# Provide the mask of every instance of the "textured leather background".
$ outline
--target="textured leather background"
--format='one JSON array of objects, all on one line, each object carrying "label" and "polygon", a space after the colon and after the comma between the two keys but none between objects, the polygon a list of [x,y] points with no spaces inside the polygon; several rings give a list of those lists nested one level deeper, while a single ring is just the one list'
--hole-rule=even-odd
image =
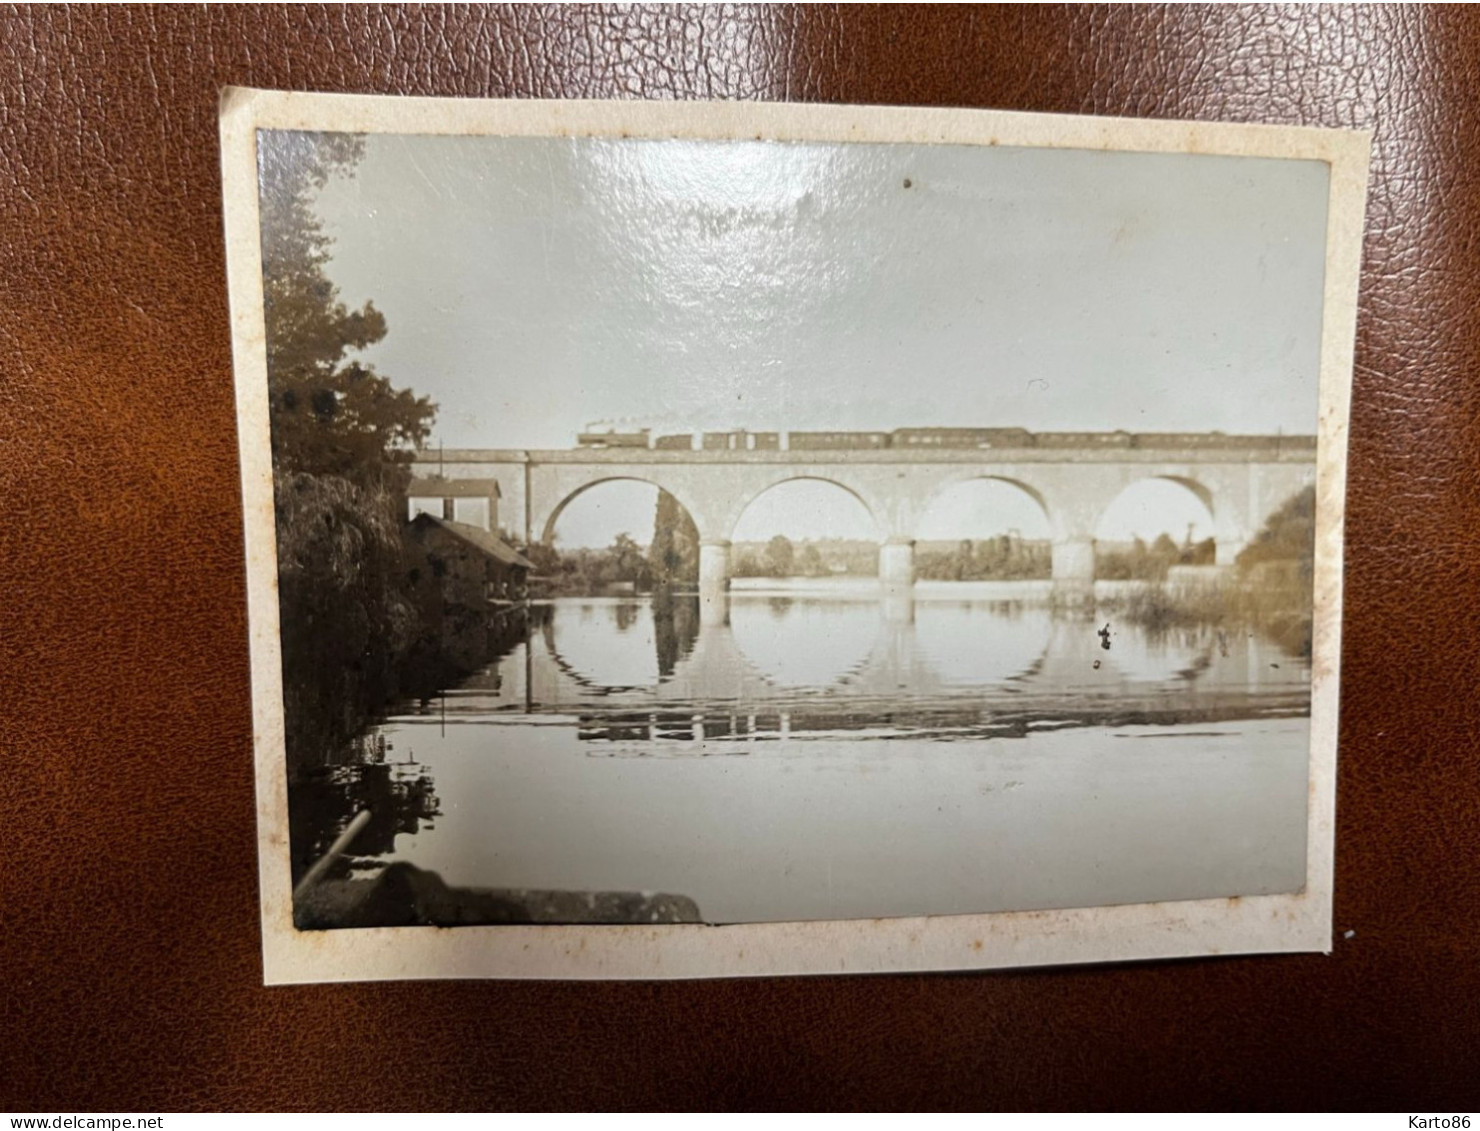
[{"label": "textured leather background", "polygon": [[[0,9],[0,607],[0,1017],[0,1108],[75,1110],[211,1107],[1276,1105],[1440,1109],[1480,1107],[1480,652],[1475,641],[1480,562],[1480,19],[1457,9],[714,9]],[[402,984],[263,989],[260,984],[244,582],[216,144],[216,92],[222,84],[460,96],[713,97],[929,104],[1376,128],[1353,413],[1334,953],[983,975],[666,984]]]}]

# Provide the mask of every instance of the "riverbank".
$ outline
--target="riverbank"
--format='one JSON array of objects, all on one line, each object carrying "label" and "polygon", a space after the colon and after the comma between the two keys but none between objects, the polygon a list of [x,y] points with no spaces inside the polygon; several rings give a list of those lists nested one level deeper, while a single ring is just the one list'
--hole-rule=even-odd
[{"label": "riverbank", "polygon": [[1222,629],[1253,628],[1297,657],[1310,658],[1313,640],[1313,597],[1308,576],[1301,573],[1296,563],[1295,568],[1267,570],[1253,578],[1232,576],[1171,579],[1164,583],[1119,583],[1137,585],[1108,597],[1101,597],[1097,584],[1096,603],[1100,614],[1113,613],[1152,633],[1183,627],[1204,626]]}]

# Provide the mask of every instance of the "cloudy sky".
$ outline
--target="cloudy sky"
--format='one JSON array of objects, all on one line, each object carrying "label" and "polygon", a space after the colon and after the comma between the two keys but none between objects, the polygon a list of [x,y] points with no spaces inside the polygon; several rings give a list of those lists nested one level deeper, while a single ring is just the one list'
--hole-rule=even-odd
[{"label": "cloudy sky", "polygon": [[373,299],[390,331],[367,355],[380,371],[440,405],[434,441],[453,447],[567,448],[588,422],[666,429],[886,429],[915,425],[1019,425],[1034,429],[1208,430],[1307,433],[1315,431],[1327,173],[1320,162],[951,146],[372,136],[354,175],[332,181],[316,204],[335,242],[330,272],[349,305]]}]

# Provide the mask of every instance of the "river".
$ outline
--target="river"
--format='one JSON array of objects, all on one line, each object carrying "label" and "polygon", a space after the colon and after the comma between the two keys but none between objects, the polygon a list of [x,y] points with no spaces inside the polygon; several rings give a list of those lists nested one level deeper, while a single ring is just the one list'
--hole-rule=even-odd
[{"label": "river", "polygon": [[1206,627],[1151,634],[1111,619],[1064,618],[1033,602],[956,595],[938,585],[923,597],[882,600],[869,592],[733,593],[725,608],[701,610],[697,598],[558,598],[537,609],[525,638],[466,681],[394,713],[294,799],[295,840],[323,848],[359,808],[370,807],[374,822],[351,847],[348,867],[361,879],[398,860],[435,873],[452,888],[667,892],[692,899],[707,922],[875,917],[1039,909],[1296,891],[1305,879],[1309,666],[1254,634]]}]

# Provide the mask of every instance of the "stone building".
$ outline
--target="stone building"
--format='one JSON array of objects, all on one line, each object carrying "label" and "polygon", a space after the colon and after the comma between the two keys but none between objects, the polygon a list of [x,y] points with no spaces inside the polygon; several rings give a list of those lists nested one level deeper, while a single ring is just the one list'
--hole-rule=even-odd
[{"label": "stone building", "polygon": [[413,591],[428,631],[438,640],[443,659],[470,668],[484,662],[500,632],[500,623],[526,596],[531,562],[491,531],[422,512],[407,524],[407,541],[413,552],[410,570]]}]

